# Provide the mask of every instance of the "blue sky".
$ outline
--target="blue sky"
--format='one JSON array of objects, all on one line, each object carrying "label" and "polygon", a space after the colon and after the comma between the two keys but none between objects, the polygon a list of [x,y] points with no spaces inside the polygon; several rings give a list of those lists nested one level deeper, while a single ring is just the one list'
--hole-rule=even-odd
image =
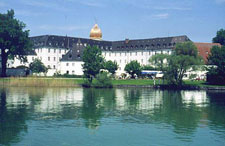
[{"label": "blue sky", "polygon": [[193,42],[211,42],[212,38],[216,35],[216,31],[222,28],[225,29],[225,0],[0,0],[0,13],[6,13],[8,9],[14,9],[16,18],[17,18],[25,23],[30,31],[30,36],[45,35],[45,34],[64,35],[87,38],[89,37],[90,30],[96,21],[103,32],[103,40],[122,40],[126,38],[133,39],[140,39],[158,37],[162,37],[182,35],[187,35]]}]

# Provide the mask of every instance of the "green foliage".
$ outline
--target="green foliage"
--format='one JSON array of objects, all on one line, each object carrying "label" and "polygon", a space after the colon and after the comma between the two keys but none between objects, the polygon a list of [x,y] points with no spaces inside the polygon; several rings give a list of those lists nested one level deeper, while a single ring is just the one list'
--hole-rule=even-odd
[{"label": "green foliage", "polygon": [[194,69],[193,65],[199,65],[203,64],[203,61],[198,55],[196,46],[191,42],[183,42],[185,43],[181,43],[177,44],[175,49],[173,53],[169,58],[168,56],[168,66],[165,72],[165,79],[167,80],[168,84],[171,84],[177,86],[181,86],[183,83],[183,79],[184,75],[187,71],[188,70],[192,68],[193,69]]},{"label": "green foliage", "polygon": [[81,75],[72,75],[65,73],[66,74],[61,74],[57,72],[56,73],[55,72],[53,76],[59,78],[83,78],[83,76]]},{"label": "green foliage", "polygon": [[213,65],[210,67],[209,67],[207,75],[207,81],[211,84],[216,84],[225,85],[225,46],[220,47],[216,46],[214,46],[211,50],[211,54],[209,56],[208,61],[209,65]]},{"label": "green foliage", "polygon": [[96,82],[93,83],[94,88],[95,87],[97,87],[104,88],[102,87],[107,88],[111,88],[112,86],[112,80],[110,76],[109,76],[107,72],[99,72],[101,73],[97,74],[96,78]]},{"label": "green foliage", "polygon": [[103,67],[104,62],[104,58],[102,56],[101,48],[100,50],[99,48],[95,46],[93,47],[89,46],[85,48],[83,54],[82,58],[84,63],[83,66],[84,75],[88,80],[91,84],[94,77],[96,77],[96,76]]},{"label": "green foliage", "polygon": [[154,68],[157,68],[157,70],[164,71],[165,71],[165,70],[168,65],[167,60],[169,56],[168,54],[157,54],[153,56],[149,59],[149,62],[156,67]]},{"label": "green foliage", "polygon": [[118,65],[115,61],[113,62],[110,60],[106,62],[105,61],[104,68],[114,75],[117,69],[118,69]]},{"label": "green foliage", "polygon": [[29,37],[29,32],[28,30],[24,30],[25,26],[26,25],[22,22],[14,18],[14,11],[12,10],[10,10],[6,13],[8,14],[1,14],[0,12],[0,44],[2,63],[2,72],[1,76],[4,77],[6,76],[6,66],[8,58],[14,59],[15,57],[19,59],[24,62],[27,61],[26,55],[31,49],[31,45],[32,47]]},{"label": "green foliage", "polygon": [[216,43],[220,43],[221,45],[225,45],[225,30],[223,29],[219,29],[221,30],[217,31],[217,33],[216,37],[213,38],[213,42]]},{"label": "green foliage", "polygon": [[44,64],[40,61],[42,60],[36,59],[31,63],[30,64],[29,66],[30,70],[34,73],[47,73],[48,69],[48,68],[44,66]]},{"label": "green foliage", "polygon": [[140,68],[143,70],[155,70],[157,69],[152,66],[148,65],[145,65]]},{"label": "green foliage", "polygon": [[125,69],[125,71],[131,75],[131,78],[135,78],[135,73],[138,77],[141,73],[141,67],[140,63],[139,63],[135,60],[133,61],[129,62],[131,63],[126,64]]}]

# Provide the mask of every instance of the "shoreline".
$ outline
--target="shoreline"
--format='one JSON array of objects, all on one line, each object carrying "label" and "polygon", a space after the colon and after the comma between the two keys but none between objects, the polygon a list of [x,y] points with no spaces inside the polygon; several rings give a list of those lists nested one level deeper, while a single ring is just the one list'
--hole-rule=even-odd
[{"label": "shoreline", "polygon": [[[83,87],[84,80],[81,78],[42,78],[32,77],[30,78],[0,78],[0,87],[65,87],[72,87],[70,88],[77,87]],[[149,88],[153,89],[172,90],[212,90],[225,91],[225,86],[213,85],[205,85],[204,82],[199,81],[193,82],[188,82],[183,86],[178,88],[160,84],[161,85],[153,85],[153,80],[148,80],[141,79],[137,80],[112,80],[112,88]],[[105,88],[103,87],[90,87],[93,88]]]}]

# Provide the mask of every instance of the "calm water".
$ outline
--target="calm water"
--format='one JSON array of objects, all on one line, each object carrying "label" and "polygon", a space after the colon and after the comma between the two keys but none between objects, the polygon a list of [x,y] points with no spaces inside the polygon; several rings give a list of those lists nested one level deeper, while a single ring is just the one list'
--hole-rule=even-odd
[{"label": "calm water", "polygon": [[167,91],[148,89],[137,89],[133,88],[125,89],[94,89],[72,88],[14,88],[0,88],[0,145],[38,146],[68,146],[72,145],[85,146],[133,146],[164,145],[179,146],[186,145],[207,146],[205,145],[216,146],[225,146],[225,92],[187,91]]}]

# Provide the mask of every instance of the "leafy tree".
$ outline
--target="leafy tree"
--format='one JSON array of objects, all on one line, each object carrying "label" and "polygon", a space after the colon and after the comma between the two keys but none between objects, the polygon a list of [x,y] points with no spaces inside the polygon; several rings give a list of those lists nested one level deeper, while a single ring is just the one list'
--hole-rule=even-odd
[{"label": "leafy tree", "polygon": [[110,76],[109,76],[107,72],[100,72],[100,73],[96,75],[96,83],[94,83],[94,86],[99,87],[108,87],[108,88],[112,87],[112,80]]},{"label": "leafy tree", "polygon": [[148,65],[144,65],[143,67],[142,65],[142,70],[157,70],[152,66]]},{"label": "leafy tree", "polygon": [[131,75],[131,78],[135,78],[135,74],[138,75],[140,75],[141,71],[141,67],[140,62],[139,64],[136,60],[134,61],[129,62],[131,63],[126,64],[125,69],[125,71]]},{"label": "leafy tree", "polygon": [[216,46],[213,46],[211,50],[211,54],[209,55],[208,60],[209,65],[213,65],[208,69],[207,77],[207,81],[211,84],[225,84],[225,46],[220,47]]},{"label": "leafy tree", "polygon": [[15,57],[19,59],[24,62],[26,61],[26,55],[31,49],[31,43],[29,37],[29,32],[28,30],[24,30],[25,26],[26,25],[22,22],[14,18],[14,10],[10,10],[6,13],[8,14],[0,14],[0,41],[1,57],[2,61],[1,63],[2,67],[2,71],[1,75],[2,77],[6,77],[6,67],[7,61],[9,58],[14,59]]},{"label": "leafy tree", "polygon": [[157,70],[164,71],[165,71],[165,70],[168,65],[167,60],[169,56],[168,54],[157,54],[153,56],[149,59],[149,62],[156,67],[154,68],[157,68]]},{"label": "leafy tree", "polygon": [[30,64],[29,66],[30,70],[34,73],[46,73],[48,70],[47,66],[46,68],[45,65],[40,61],[42,60],[36,59],[31,63]]},{"label": "leafy tree", "polygon": [[93,47],[89,46],[85,48],[83,54],[82,58],[84,63],[83,66],[84,75],[88,80],[89,83],[92,83],[93,78],[96,77],[96,76],[103,67],[104,59],[102,56],[101,48],[100,50],[99,48],[95,46]]},{"label": "leafy tree", "polygon": [[219,29],[221,30],[217,31],[217,33],[216,37],[213,38],[213,42],[216,43],[220,43],[221,45],[225,45],[225,30],[223,29]]},{"label": "leafy tree", "polygon": [[106,69],[111,73],[114,75],[117,69],[118,69],[118,64],[114,61],[113,63],[110,59],[109,61],[105,62],[104,67]]},{"label": "leafy tree", "polygon": [[199,65],[203,63],[202,59],[198,55],[196,46],[191,42],[185,42],[183,43],[179,43],[177,44],[173,53],[169,58],[168,56],[168,66],[165,73],[165,77],[169,84],[172,84],[178,86],[182,85],[183,81],[182,82],[185,73],[190,69],[195,69],[194,65]]}]

